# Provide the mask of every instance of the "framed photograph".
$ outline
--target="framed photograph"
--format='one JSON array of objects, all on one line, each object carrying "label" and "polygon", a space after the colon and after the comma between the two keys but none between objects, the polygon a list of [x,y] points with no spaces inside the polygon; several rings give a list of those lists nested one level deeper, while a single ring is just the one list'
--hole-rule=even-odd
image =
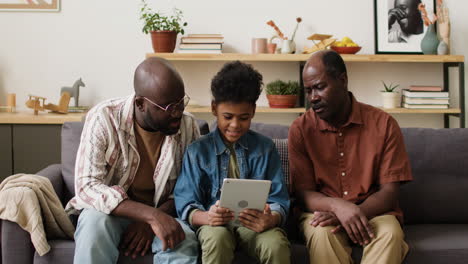
[{"label": "framed photograph", "polygon": [[60,11],[60,0],[0,0],[0,11],[37,11],[52,12],[56,12]]},{"label": "framed photograph", "polygon": [[432,21],[435,10],[435,0],[374,0],[375,44],[375,54],[422,54],[420,45],[428,27],[425,26],[420,12],[418,9],[420,3],[424,3],[429,16]]}]

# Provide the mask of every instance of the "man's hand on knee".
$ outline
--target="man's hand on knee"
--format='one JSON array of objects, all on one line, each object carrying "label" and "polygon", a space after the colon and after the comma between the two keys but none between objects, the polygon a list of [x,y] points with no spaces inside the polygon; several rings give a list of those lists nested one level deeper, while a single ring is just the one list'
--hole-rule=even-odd
[{"label": "man's hand on knee", "polygon": [[119,247],[123,251],[126,256],[132,255],[132,258],[136,258],[139,255],[144,256],[148,251],[154,238],[154,234],[152,230],[150,225],[142,222],[134,222],[129,225],[124,233],[123,233]]},{"label": "man's hand on knee", "polygon": [[169,248],[172,249],[174,248],[181,242],[185,239],[185,234],[181,226],[176,219],[165,213],[157,209],[153,214],[153,216],[149,223],[155,235],[161,240],[162,244],[162,250],[164,251]]},{"label": "man's hand on knee", "polygon": [[352,241],[357,244],[364,245],[370,243],[371,239],[374,238],[374,233],[370,224],[367,218],[360,208],[356,205],[347,201],[341,199],[337,199],[334,208],[334,213]]}]

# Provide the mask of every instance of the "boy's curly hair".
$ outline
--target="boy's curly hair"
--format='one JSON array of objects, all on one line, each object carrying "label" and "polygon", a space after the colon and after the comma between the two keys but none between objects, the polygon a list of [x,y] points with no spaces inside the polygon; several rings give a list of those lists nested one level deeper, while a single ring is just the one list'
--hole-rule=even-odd
[{"label": "boy's curly hair", "polygon": [[225,64],[219,72],[213,77],[211,84],[211,90],[213,97],[214,103],[229,102],[237,103],[246,102],[255,104],[262,90],[263,80],[262,82],[263,76],[249,64],[238,61],[234,61]]}]

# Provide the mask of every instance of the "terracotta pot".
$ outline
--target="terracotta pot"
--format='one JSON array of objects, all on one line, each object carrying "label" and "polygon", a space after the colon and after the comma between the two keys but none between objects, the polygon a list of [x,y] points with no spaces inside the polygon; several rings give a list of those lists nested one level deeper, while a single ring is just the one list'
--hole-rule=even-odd
[{"label": "terracotta pot", "polygon": [[270,108],[291,108],[295,106],[296,104],[297,99],[297,95],[267,95],[267,97],[269,104]]},{"label": "terracotta pot", "polygon": [[151,31],[152,46],[155,53],[170,53],[174,51],[176,43],[177,37],[177,32],[173,31]]}]

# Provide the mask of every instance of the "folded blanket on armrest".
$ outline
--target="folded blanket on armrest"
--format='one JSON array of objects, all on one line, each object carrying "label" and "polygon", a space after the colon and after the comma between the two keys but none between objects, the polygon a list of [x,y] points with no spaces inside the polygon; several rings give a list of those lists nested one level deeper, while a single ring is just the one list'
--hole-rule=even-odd
[{"label": "folded blanket on armrest", "polygon": [[0,185],[0,219],[11,221],[16,223],[23,229],[31,234],[31,240],[38,254],[42,256],[50,251],[50,246],[47,241],[47,238],[68,238],[73,239],[74,231],[74,227],[71,222],[53,188],[50,180],[42,176],[27,174],[16,174],[5,179]]}]

